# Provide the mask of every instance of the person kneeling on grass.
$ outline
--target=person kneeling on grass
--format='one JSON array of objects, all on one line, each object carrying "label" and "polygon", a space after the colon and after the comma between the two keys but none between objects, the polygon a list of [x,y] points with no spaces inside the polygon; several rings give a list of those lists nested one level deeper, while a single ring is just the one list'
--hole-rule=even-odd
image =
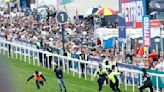
[{"label": "person kneeling on grass", "polygon": [[54,70],[55,75],[56,75],[58,83],[60,90],[60,92],[62,92],[62,85],[64,87],[65,91],[66,92],[67,92],[66,87],[64,82],[63,73],[61,69],[57,66],[56,67]]},{"label": "person kneeling on grass", "polygon": [[[35,71],[35,73],[27,79],[26,85],[29,80],[31,80],[32,78],[34,78],[36,82],[36,85],[38,89],[40,89],[40,86],[39,86],[40,83],[43,86],[44,85],[44,81],[46,82],[46,79],[44,77],[41,72]],[[45,80],[43,81],[43,80]]]}]

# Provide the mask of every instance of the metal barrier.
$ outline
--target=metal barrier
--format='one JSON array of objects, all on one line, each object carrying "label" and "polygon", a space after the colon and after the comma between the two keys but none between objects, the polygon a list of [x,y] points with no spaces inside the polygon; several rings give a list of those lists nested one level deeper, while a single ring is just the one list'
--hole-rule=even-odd
[{"label": "metal barrier", "polygon": [[[48,71],[50,69],[54,70],[55,66],[53,65],[57,65],[63,68],[63,71],[67,73],[69,75],[71,70],[74,77],[76,72],[77,74],[78,72],[78,77],[81,78],[81,69],[80,65],[81,63],[84,64],[84,75],[85,81],[88,77],[86,76],[89,75],[90,76],[90,80],[93,81],[93,74],[95,70],[95,67],[98,67],[98,64],[81,60],[69,58],[64,56],[58,55],[59,54],[47,53],[50,55],[46,57],[47,52],[43,51],[30,47],[24,46],[14,43],[1,40],[0,41],[0,54],[8,55],[9,58],[9,53],[8,51],[10,46],[11,48],[11,58],[13,58],[20,59],[20,61],[28,62],[30,65],[31,63],[35,66],[42,66],[44,69],[46,65],[44,64],[47,64]],[[140,71],[136,70],[130,70],[122,68],[118,70],[122,72],[125,74],[125,78],[123,83],[125,84],[125,87],[126,91],[128,87],[127,78],[127,73],[131,73],[133,77],[132,76],[132,80],[133,92],[135,92],[135,73],[139,73],[140,75],[140,87],[142,84],[142,73]],[[164,75],[160,74],[150,73],[151,76],[156,76],[156,82],[157,80],[156,87],[157,91],[155,92],[158,92],[159,88],[158,81],[158,77],[163,77],[164,79]],[[110,68],[110,66],[107,66],[103,65],[104,68]],[[76,66],[73,64],[78,64],[78,67],[74,67]],[[51,60],[52,59],[51,63],[47,63]],[[70,63],[71,61],[71,66],[69,65]],[[51,64],[53,66],[50,68]],[[21,59],[23,59],[24,57],[24,60]],[[19,58],[18,57],[19,54]],[[40,62],[41,61],[43,62]],[[120,78],[119,79],[120,81]]]}]

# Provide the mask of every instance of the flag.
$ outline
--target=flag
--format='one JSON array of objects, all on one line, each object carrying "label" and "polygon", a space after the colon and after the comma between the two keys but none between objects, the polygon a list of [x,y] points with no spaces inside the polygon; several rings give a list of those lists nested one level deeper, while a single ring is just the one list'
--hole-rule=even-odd
[{"label": "flag", "polygon": [[136,54],[138,54],[138,41],[139,40],[135,39],[134,43],[135,49],[134,47],[135,53]]},{"label": "flag", "polygon": [[141,44],[140,49],[138,53],[141,57],[142,56],[144,55],[144,45],[142,45]]},{"label": "flag", "polygon": [[114,42],[113,39],[114,38],[110,38],[106,39],[103,39],[103,47],[106,48],[114,48],[114,44],[112,43]]}]

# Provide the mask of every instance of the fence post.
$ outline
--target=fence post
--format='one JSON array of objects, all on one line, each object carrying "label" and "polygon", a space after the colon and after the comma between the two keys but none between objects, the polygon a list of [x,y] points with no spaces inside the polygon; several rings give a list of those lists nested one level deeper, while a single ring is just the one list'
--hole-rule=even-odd
[{"label": "fence post", "polygon": [[19,54],[20,58],[20,61],[22,61],[22,48],[20,46],[20,54],[19,52],[20,56]]},{"label": "fence post", "polygon": [[33,61],[33,65],[35,66],[35,53],[33,49],[32,51],[32,55],[33,59],[32,57]]},{"label": "fence post", "polygon": [[132,77],[133,87],[133,92],[135,92],[135,86],[134,82],[135,84],[134,79],[134,72],[130,72],[132,73]]},{"label": "fence post", "polygon": [[87,78],[87,74],[86,76],[87,72],[87,68],[86,63],[84,63],[85,65],[85,81]]},{"label": "fence post", "polygon": [[60,59],[58,55],[58,66],[60,66]]},{"label": "fence post", "polygon": [[127,72],[125,70],[125,90],[127,90]]},{"label": "fence post", "polygon": [[72,64],[73,70],[73,77],[75,77],[75,73],[74,69],[75,71],[74,62],[75,64],[74,59],[72,62],[73,66]]},{"label": "fence post", "polygon": [[[55,58],[52,54],[52,60],[53,64],[52,65],[53,69],[52,67],[53,71],[55,68],[54,64],[55,66],[55,62],[54,58]],[[58,65],[58,67],[59,67],[59,66]]]},{"label": "fence post", "polygon": [[142,86],[142,73],[140,71],[140,86]]},{"label": "fence post", "polygon": [[92,61],[91,64],[91,81],[93,81],[93,70]]},{"label": "fence post", "polygon": [[26,62],[26,49],[24,47],[24,62]]},{"label": "fence post", "polygon": [[44,67],[45,60],[44,53],[42,53],[42,61],[43,69],[45,66]]},{"label": "fence post", "polygon": [[5,42],[3,45],[4,47],[3,53],[5,56],[5,51],[6,47],[5,44],[6,46]]},{"label": "fence post", "polygon": [[81,78],[81,69],[80,65],[81,63],[80,62],[82,61],[78,61],[78,68],[79,74],[79,78]]},{"label": "fence post", "polygon": [[18,59],[18,47],[16,45],[16,59]]},{"label": "fence post", "polygon": [[28,49],[28,53],[29,59],[29,65],[31,63],[30,60],[30,49]]},{"label": "fence post", "polygon": [[69,74],[69,60],[67,58],[67,74]]},{"label": "fence post", "polygon": [[38,64],[39,67],[40,65],[40,59],[39,52],[37,52]]},{"label": "fence post", "polygon": [[11,44],[12,53],[11,54],[12,60],[14,56],[14,54],[13,45]]},{"label": "fence post", "polygon": [[47,60],[46,58],[46,62],[47,64],[45,65],[48,65],[48,71],[50,67],[49,63],[50,61],[49,56],[46,56]]},{"label": "fence post", "polygon": [[158,85],[159,87],[158,82],[158,76],[156,76],[156,89],[157,91],[156,92],[160,91],[159,90],[159,89]]}]

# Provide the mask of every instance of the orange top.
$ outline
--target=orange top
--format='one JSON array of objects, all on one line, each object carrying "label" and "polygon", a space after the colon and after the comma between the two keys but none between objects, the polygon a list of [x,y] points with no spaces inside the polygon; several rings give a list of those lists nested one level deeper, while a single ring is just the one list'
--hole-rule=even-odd
[{"label": "orange top", "polygon": [[41,80],[41,72],[38,73],[40,74],[35,74],[34,72],[33,76],[34,74],[34,79],[37,80]]}]

